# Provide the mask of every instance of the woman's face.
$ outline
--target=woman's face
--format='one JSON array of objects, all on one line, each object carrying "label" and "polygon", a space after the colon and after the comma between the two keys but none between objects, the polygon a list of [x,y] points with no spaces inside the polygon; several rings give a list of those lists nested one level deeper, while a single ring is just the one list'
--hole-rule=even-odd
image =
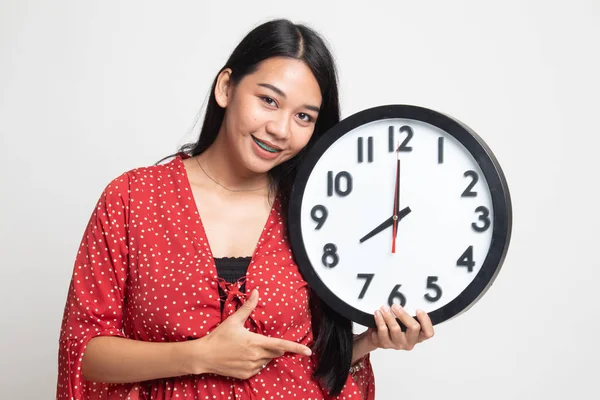
[{"label": "woman's face", "polygon": [[229,149],[234,153],[232,159],[239,160],[242,167],[253,173],[263,173],[293,157],[306,146],[313,133],[322,100],[319,86],[309,67],[302,61],[288,58],[279,57],[264,60],[255,72],[244,77],[235,86],[230,79],[230,70],[225,70],[220,74],[215,91],[217,102],[220,106],[226,109],[223,124],[218,135],[223,135]]}]

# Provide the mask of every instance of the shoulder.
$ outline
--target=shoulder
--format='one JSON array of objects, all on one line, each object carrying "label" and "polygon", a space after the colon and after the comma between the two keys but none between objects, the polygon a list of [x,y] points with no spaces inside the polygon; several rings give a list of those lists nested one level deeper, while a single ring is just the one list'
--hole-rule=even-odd
[{"label": "shoulder", "polygon": [[178,185],[186,176],[183,161],[188,156],[178,153],[177,155],[168,157],[169,158],[152,165],[142,166],[125,171],[111,180],[104,189],[103,196],[107,198],[113,198],[128,199],[135,197],[157,194],[169,189],[170,186]]},{"label": "shoulder", "polygon": [[150,166],[144,166],[129,170],[124,173],[128,178],[131,184],[149,185],[156,183],[168,184],[174,178],[179,178],[185,175],[185,170],[183,164],[183,159],[188,157],[179,153],[178,154],[168,159]]}]

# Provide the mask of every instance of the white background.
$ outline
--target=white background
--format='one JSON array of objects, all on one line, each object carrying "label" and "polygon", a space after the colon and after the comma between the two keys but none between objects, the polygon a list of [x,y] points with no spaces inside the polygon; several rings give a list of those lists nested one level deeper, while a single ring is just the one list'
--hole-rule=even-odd
[{"label": "white background", "polygon": [[597,112],[600,104],[600,4],[597,0],[547,1],[378,1],[224,2],[78,1],[4,0],[0,2],[0,211],[1,397],[8,399],[51,399],[55,393],[58,332],[72,266],[83,230],[101,191],[111,179],[128,169],[153,163],[196,135],[195,120],[207,95],[211,81],[239,40],[255,25],[272,17],[285,17],[312,25],[328,39],[339,64],[343,117],[375,105],[391,103],[417,104],[450,114],[474,128],[492,148],[504,170],[513,196],[514,232],[506,262],[495,283],[481,301],[461,317],[436,327],[436,337],[410,351],[377,350],[373,355],[378,399],[542,399],[597,398],[600,263],[597,253],[599,235],[598,156],[600,145]]}]

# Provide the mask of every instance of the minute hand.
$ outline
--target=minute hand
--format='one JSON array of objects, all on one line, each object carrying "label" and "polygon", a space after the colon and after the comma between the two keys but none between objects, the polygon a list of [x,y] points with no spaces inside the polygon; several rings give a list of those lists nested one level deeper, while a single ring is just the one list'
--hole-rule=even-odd
[{"label": "minute hand", "polygon": [[[366,235],[360,239],[360,244],[387,228],[394,224],[394,217],[393,215],[386,220]],[[410,207],[406,207],[398,212],[396,217],[398,217],[397,222],[398,222],[411,212]]]}]

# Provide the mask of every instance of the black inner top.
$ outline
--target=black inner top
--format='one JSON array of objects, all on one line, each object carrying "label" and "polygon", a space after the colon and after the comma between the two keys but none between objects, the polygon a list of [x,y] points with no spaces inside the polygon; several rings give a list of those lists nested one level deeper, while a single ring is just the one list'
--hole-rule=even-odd
[{"label": "black inner top", "polygon": [[[229,283],[234,283],[241,278],[245,276],[248,267],[252,257],[230,257],[214,258],[218,277],[222,278]],[[220,304],[221,312],[223,312],[224,304],[227,297],[224,291],[223,291],[220,286],[218,288],[221,300]],[[245,281],[240,288],[241,293],[245,291]],[[193,340],[194,338],[190,336],[187,340]]]},{"label": "black inner top", "polygon": [[[252,258],[250,257],[230,257],[214,258],[218,276],[229,283],[234,283],[246,275],[247,269]],[[221,301],[221,312],[223,312],[224,303],[227,297],[227,296],[220,286],[218,288]],[[240,292],[245,292],[245,280],[240,288]]]},{"label": "black inner top", "polygon": [[221,258],[214,258],[215,262],[218,276],[224,280],[229,283],[234,283],[246,274],[249,264],[251,260],[251,257],[223,257]]}]

